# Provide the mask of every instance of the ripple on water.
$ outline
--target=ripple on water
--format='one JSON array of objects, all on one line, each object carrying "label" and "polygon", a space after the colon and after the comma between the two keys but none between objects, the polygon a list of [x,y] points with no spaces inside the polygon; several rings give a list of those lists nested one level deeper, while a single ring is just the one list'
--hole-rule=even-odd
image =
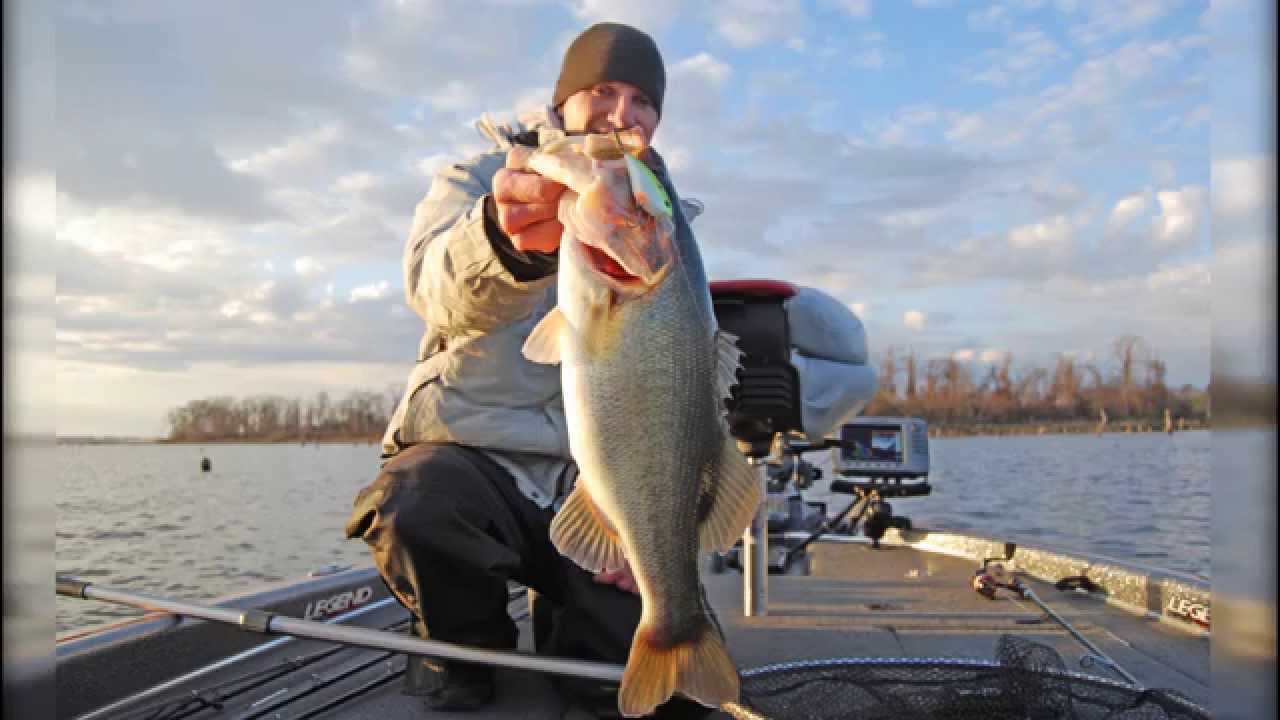
[{"label": "ripple on water", "polygon": [[147,536],[144,531],[125,530],[109,530],[107,531],[96,531],[87,536],[90,540],[98,541],[117,540],[143,538]]}]

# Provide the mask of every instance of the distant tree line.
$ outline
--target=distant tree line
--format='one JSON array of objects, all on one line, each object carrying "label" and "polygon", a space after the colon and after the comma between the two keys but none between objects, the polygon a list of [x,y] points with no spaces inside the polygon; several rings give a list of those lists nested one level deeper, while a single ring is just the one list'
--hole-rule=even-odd
[{"label": "distant tree line", "polygon": [[[879,392],[862,414],[924,417],[932,427],[956,431],[989,430],[994,427],[1050,423],[1060,426],[1071,423],[1092,428],[1105,421],[1114,430],[1130,422],[1154,429],[1163,426],[1166,409],[1171,417],[1197,428],[1208,423],[1209,392],[1186,385],[1174,390],[1166,385],[1167,364],[1138,337],[1126,335],[1111,343],[1111,356],[1102,365],[1059,354],[1052,368],[1016,367],[1013,356],[1008,353],[985,365],[962,361],[953,356],[921,358],[912,350],[886,349],[879,363]],[[264,394],[245,398],[217,397],[195,400],[168,413],[170,442],[238,441],[289,441],[293,442],[374,441],[381,436],[403,391],[395,384],[382,392],[354,391],[337,400],[322,391],[307,400]]]},{"label": "distant tree line", "polygon": [[1127,424],[1161,428],[1167,417],[1198,427],[1207,423],[1210,410],[1208,392],[1188,385],[1175,389],[1166,385],[1167,365],[1140,337],[1129,335],[1117,339],[1110,345],[1110,357],[1101,364],[1063,354],[1057,355],[1052,368],[1016,366],[1013,355],[1007,353],[984,365],[969,364],[951,356],[922,360],[912,351],[885,350],[879,366],[879,392],[863,413],[869,415],[901,415],[923,417],[933,426],[954,427],[1084,422],[1116,428]]},{"label": "distant tree line", "polygon": [[359,441],[380,438],[402,392],[401,386],[393,386],[380,393],[366,390],[353,391],[335,400],[326,392],[320,392],[308,399],[288,398],[275,395],[258,395],[239,399],[225,396],[194,400],[168,413],[168,440],[176,442],[219,441],[223,440],[312,442],[319,441]]}]

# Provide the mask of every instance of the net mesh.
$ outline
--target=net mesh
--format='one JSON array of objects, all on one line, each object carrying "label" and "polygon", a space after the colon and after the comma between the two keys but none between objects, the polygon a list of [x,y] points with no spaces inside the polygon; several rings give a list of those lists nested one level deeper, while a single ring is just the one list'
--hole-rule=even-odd
[{"label": "net mesh", "polygon": [[1068,672],[1060,655],[1052,648],[1019,637],[1005,636],[998,641],[996,662],[942,658],[835,659],[784,664],[745,671],[742,678],[742,705],[724,709],[739,720],[826,720],[844,717],[871,720],[918,718],[954,720],[970,719],[1197,720],[1211,717],[1205,710],[1174,691],[1136,688],[1101,678]]}]

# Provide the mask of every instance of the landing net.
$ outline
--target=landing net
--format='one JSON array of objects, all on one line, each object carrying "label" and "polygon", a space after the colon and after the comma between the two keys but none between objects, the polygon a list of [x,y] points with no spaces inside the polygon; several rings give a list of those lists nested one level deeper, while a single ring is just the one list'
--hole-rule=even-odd
[{"label": "landing net", "polygon": [[722,709],[739,720],[822,720],[852,718],[872,720],[915,718],[956,720],[979,719],[1024,719],[1197,720],[1211,718],[1207,711],[1173,690],[1137,688],[1097,677],[1067,671],[1061,656],[1051,648],[1013,635],[999,639],[996,662],[942,658],[849,658],[787,663],[742,672],[742,704]]}]

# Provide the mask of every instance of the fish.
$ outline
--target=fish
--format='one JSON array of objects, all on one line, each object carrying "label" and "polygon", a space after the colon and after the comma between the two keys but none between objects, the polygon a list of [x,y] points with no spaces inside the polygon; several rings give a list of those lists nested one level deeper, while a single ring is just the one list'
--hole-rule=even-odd
[{"label": "fish", "polygon": [[522,159],[527,168],[566,185],[557,213],[565,228],[559,250],[557,304],[532,330],[523,347],[524,356],[535,362],[560,365],[570,451],[579,469],[578,481],[551,524],[550,537],[557,550],[590,572],[615,571],[629,563],[643,604],[618,692],[618,710],[627,717],[645,716],[677,693],[712,708],[739,701],[740,678],[699,584],[698,557],[704,551],[728,552],[749,524],[763,496],[758,478],[728,432],[725,407],[742,358],[735,337],[717,327],[702,258],[690,235],[676,233],[676,208],[663,185],[642,159],[643,138],[623,133],[566,136],[543,145]]}]

